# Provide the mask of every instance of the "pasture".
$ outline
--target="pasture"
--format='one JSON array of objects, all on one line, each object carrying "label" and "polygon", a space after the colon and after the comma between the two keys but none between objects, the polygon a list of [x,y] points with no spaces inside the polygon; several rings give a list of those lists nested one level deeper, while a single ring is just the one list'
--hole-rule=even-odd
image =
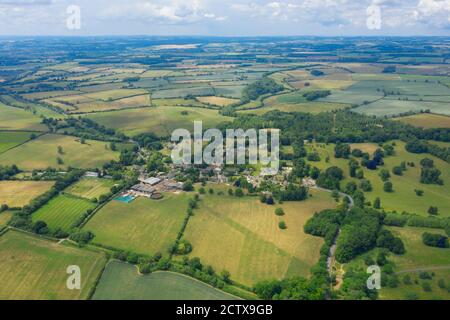
[{"label": "pasture", "polygon": [[[430,206],[438,205],[441,216],[450,216],[450,194],[446,191],[450,182],[450,172],[447,170],[448,164],[441,160],[429,154],[414,154],[410,153],[405,150],[405,143],[396,140],[395,155],[384,159],[385,163],[384,167],[380,167],[374,171],[364,169],[365,179],[370,180],[373,187],[373,191],[364,193],[367,199],[373,202],[375,198],[380,197],[382,208],[388,211],[396,211],[401,212],[405,211],[422,215],[428,215],[427,212]],[[323,170],[331,166],[338,166],[343,170],[345,178],[341,183],[343,189],[348,181],[360,182],[356,179],[349,178],[348,160],[334,158],[334,145],[314,144],[309,144],[306,149],[310,152],[314,150],[318,152],[321,158],[321,162],[309,162],[311,165]],[[426,157],[433,159],[436,166],[442,173],[441,177],[444,181],[444,186],[434,185],[426,185],[420,183],[420,173],[421,175],[420,160]],[[379,175],[380,170],[384,168],[391,172],[391,181],[394,187],[394,192],[390,193],[383,192],[383,183]],[[408,167],[402,176],[392,174],[393,167],[400,165],[402,161],[415,163],[415,167]],[[424,194],[422,197],[416,196],[415,190],[423,190]],[[329,164],[324,161],[328,156],[330,160]],[[373,150],[377,146],[373,144],[370,148]],[[370,146],[365,146],[366,151]]]},{"label": "pasture", "polygon": [[[119,156],[119,152],[109,150],[107,142],[87,140],[82,144],[79,138],[70,136],[51,134],[47,134],[19,146],[4,153],[0,154],[0,162],[4,165],[11,165],[16,164],[21,170],[45,169],[49,167],[64,169],[69,167],[80,168],[93,168],[100,167],[105,163],[111,160],[118,160]],[[58,152],[58,146],[62,146],[62,154]],[[62,159],[63,163],[58,163],[58,158]]]},{"label": "pasture", "polygon": [[9,221],[11,218],[13,214],[13,212],[11,211],[5,211],[0,213],[0,229],[1,229],[6,226]]},{"label": "pasture", "polygon": [[394,116],[399,114],[413,111],[414,112],[420,112],[425,110],[429,110],[434,113],[445,115],[450,115],[450,110],[448,107],[448,102],[413,101],[411,100],[401,100],[381,99],[371,103],[367,104],[352,110],[356,112],[361,113],[368,115],[380,116]]},{"label": "pasture", "polygon": [[86,178],[82,178],[82,179],[65,190],[65,193],[84,198],[91,200],[94,199],[98,199],[102,195],[109,193],[111,188],[115,184],[113,180],[109,179]]},{"label": "pasture", "polygon": [[[423,244],[422,239],[423,232],[440,233],[444,234],[444,232],[434,229],[405,227],[401,228],[390,227],[389,229],[402,239],[405,245],[406,253],[401,256],[392,255],[390,258],[395,264],[399,273],[400,285],[396,288],[383,288],[380,293],[381,299],[405,299],[407,294],[414,293],[421,299],[433,299],[437,298],[446,299],[450,299],[450,292],[446,289],[439,288],[438,283],[439,279],[444,279],[449,286],[450,284],[450,249],[442,249],[429,247]],[[432,280],[424,280],[419,278],[419,271],[424,271],[435,274]],[[432,288],[430,292],[425,292],[420,285],[425,282],[429,283]],[[412,284],[404,284],[402,281],[405,275],[409,275],[412,280]]]},{"label": "pasture", "polygon": [[427,129],[434,128],[450,128],[450,117],[447,116],[425,113],[419,114],[410,116],[402,117],[394,119],[395,120],[418,127]]},{"label": "pasture", "polygon": [[30,140],[31,136],[34,132],[0,132],[0,154],[8,150],[29,140]]},{"label": "pasture", "polygon": [[22,207],[30,203],[30,201],[49,190],[53,186],[54,182],[52,181],[0,181],[0,204],[7,204],[10,208],[18,207]]},{"label": "pasture", "polygon": [[193,131],[193,121],[203,121],[203,127],[213,127],[223,122],[232,120],[231,118],[219,115],[217,111],[208,109],[184,107],[155,107],[151,108],[99,113],[88,115],[89,118],[109,128],[115,129],[128,135],[132,136],[147,132],[152,132],[160,136],[170,136],[173,130],[180,128],[184,128]]},{"label": "pasture", "polygon": [[172,272],[155,272],[149,275],[139,275],[136,267],[131,265],[116,261],[111,261],[107,266],[96,288],[93,300],[228,300],[237,298],[190,277]]},{"label": "pasture", "polygon": [[[335,204],[329,193],[312,191],[313,197],[303,202],[286,202],[281,205],[270,206],[261,203],[257,197],[246,197],[240,198],[227,195],[209,195],[202,196],[199,208],[195,210],[195,215],[191,217],[183,237],[192,244],[193,250],[189,257],[199,257],[204,264],[212,265],[217,272],[224,270],[230,271],[232,280],[250,286],[261,280],[270,279],[281,279],[285,277],[298,276],[307,277],[310,273],[310,268],[318,262],[320,249],[323,243],[323,239],[307,235],[303,231],[304,224],[314,213],[327,208],[334,208]],[[282,207],[286,215],[281,218],[274,213],[276,207]],[[280,230],[278,226],[280,219],[286,221],[287,230]]]},{"label": "pasture", "polygon": [[77,220],[89,209],[92,209],[96,206],[90,201],[62,194],[52,199],[45,205],[32,214],[32,218],[33,222],[40,221],[46,222],[49,228],[53,230],[60,228],[65,231],[69,231]]},{"label": "pasture", "polygon": [[48,131],[47,125],[41,124],[41,119],[38,115],[34,115],[32,112],[23,110],[19,108],[7,106],[0,102],[0,111],[1,117],[0,126],[0,130],[15,130],[38,131]]},{"label": "pasture", "polygon": [[[106,261],[105,254],[45,240],[38,237],[15,231],[8,231],[0,237],[0,283],[0,299],[15,300],[71,300],[86,299]],[[66,272],[67,266],[78,265],[82,271],[81,284],[81,290],[69,290],[65,284],[68,276]]]},{"label": "pasture", "polygon": [[178,195],[172,194],[166,194],[162,200],[153,200],[146,198],[140,197],[129,203],[125,203],[113,200],[96,213],[92,219],[84,226],[84,230],[92,231],[96,236],[93,242],[124,250],[128,250],[143,254],[151,255],[159,252],[163,254],[167,254],[170,247],[176,239],[178,233],[181,229],[186,213],[188,205],[188,194],[182,194]]}]

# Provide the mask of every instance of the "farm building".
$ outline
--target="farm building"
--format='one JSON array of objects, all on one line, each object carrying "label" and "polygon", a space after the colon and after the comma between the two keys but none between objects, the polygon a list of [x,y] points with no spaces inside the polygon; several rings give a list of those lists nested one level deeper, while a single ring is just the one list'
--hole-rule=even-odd
[{"label": "farm building", "polygon": [[154,186],[160,183],[162,179],[154,177],[149,177],[151,178],[148,178],[140,181],[142,182],[149,185]]},{"label": "farm building", "polygon": [[142,184],[138,184],[132,187],[131,190],[139,195],[147,196],[147,197],[152,195],[155,191],[155,187],[154,189],[152,186],[144,184],[140,183]]}]

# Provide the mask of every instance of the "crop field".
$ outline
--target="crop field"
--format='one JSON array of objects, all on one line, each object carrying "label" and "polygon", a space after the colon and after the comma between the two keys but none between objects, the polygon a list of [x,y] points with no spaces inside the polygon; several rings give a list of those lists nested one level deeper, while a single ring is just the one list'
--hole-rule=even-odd
[{"label": "crop field", "polygon": [[234,104],[240,101],[237,99],[226,98],[214,96],[207,96],[205,97],[199,97],[196,99],[203,103],[208,104],[220,106],[222,107]]},{"label": "crop field", "polygon": [[191,88],[184,88],[176,89],[160,90],[153,93],[152,94],[152,98],[156,99],[169,98],[183,98],[189,95],[196,96],[211,96],[215,95],[214,90],[210,87],[193,87]]},{"label": "crop field", "polygon": [[149,275],[139,275],[136,268],[131,265],[116,261],[112,261],[107,266],[96,289],[93,300],[231,300],[236,298],[228,294],[192,278],[180,274],[169,272],[155,272]]},{"label": "crop field", "polygon": [[39,116],[35,115],[31,112],[18,108],[7,106],[1,103],[0,104],[0,111],[1,117],[0,126],[0,130],[16,130],[39,131],[49,131],[46,125],[41,124],[41,120]]},{"label": "crop field", "polygon": [[429,110],[434,113],[445,115],[450,115],[450,111],[448,107],[448,103],[441,102],[411,101],[383,99],[371,103],[354,109],[355,112],[362,113],[368,115],[383,116],[387,115],[392,116],[411,111],[418,112],[425,110]]},{"label": "crop field", "polygon": [[[83,168],[96,168],[111,160],[118,160],[119,153],[105,148],[109,143],[90,140],[87,140],[83,145],[78,138],[69,136],[51,134],[47,134],[4,153],[0,154],[0,162],[4,165],[11,165],[16,164],[21,170],[45,169],[49,167],[60,168],[64,169],[68,167]],[[62,155],[58,151],[58,146],[62,146]],[[62,159],[63,163],[58,163],[57,158]]]},{"label": "crop field", "polygon": [[[381,179],[378,175],[382,167],[374,171],[364,170],[365,178],[372,182],[373,191],[364,193],[369,202],[380,196],[382,208],[388,211],[406,212],[427,215],[428,207],[438,205],[441,216],[450,216],[450,195],[447,191],[448,184],[450,183],[450,172],[446,169],[448,165],[443,161],[429,154],[416,154],[410,153],[405,150],[405,143],[396,140],[395,155],[385,158],[385,168],[392,172],[392,168],[401,164],[403,161],[415,163],[415,168],[409,167],[402,176],[398,176],[391,173],[391,178],[394,188],[394,192],[390,193],[383,192],[383,183]],[[308,146],[309,151],[315,150],[321,155],[321,162],[309,162],[313,165],[323,170],[335,164],[344,171],[345,179],[341,184],[343,188],[347,182],[352,180],[348,174],[348,160],[334,158],[334,145],[316,145]],[[436,167],[441,170],[444,182],[444,186],[434,185],[426,185],[420,183],[420,160],[426,157],[433,159]],[[423,190],[424,194],[422,197],[416,196],[415,190]],[[330,163],[325,162],[327,155],[330,159]],[[371,149],[376,148],[374,144]]]},{"label": "crop field", "polygon": [[49,190],[53,186],[54,182],[50,181],[0,181],[0,204],[6,204],[10,207],[22,207],[28,204],[33,199]]},{"label": "crop field", "polygon": [[203,121],[204,128],[216,126],[217,124],[232,120],[230,118],[219,115],[217,111],[208,109],[184,107],[157,107],[151,108],[91,114],[87,117],[109,128],[115,129],[128,135],[132,136],[147,132],[152,132],[160,136],[169,136],[174,129],[183,128],[193,131],[193,121]]},{"label": "crop field", "polygon": [[[190,257],[199,257],[203,263],[212,265],[214,269],[220,272],[225,269],[231,273],[231,278],[236,281],[250,286],[263,279],[278,279],[291,276],[309,276],[310,268],[318,262],[320,249],[323,243],[323,239],[307,235],[303,231],[303,225],[314,213],[335,206],[335,202],[328,193],[312,191],[313,197],[303,202],[286,202],[282,205],[270,206],[260,203],[258,198],[245,197],[241,198],[225,195],[205,195],[200,202],[200,206],[188,223],[184,236],[194,247]],[[279,230],[278,223],[281,218],[275,215],[274,211],[276,207],[282,207],[286,215],[281,219],[286,221],[287,230]]]},{"label": "crop field", "polygon": [[130,250],[139,253],[152,255],[158,252],[163,254],[167,254],[170,247],[174,242],[185,218],[188,204],[188,196],[185,194],[180,195],[170,194],[166,194],[164,199],[158,201],[140,197],[129,203],[125,203],[113,200],[106,205],[85,225],[84,229],[91,231],[96,235],[94,242],[104,245],[124,250]]},{"label": "crop field", "polygon": [[65,231],[69,231],[78,218],[84,214],[88,209],[92,209],[96,206],[90,201],[63,194],[52,199],[45,205],[32,214],[32,221],[42,221],[46,222],[50,229],[53,230],[60,228]]},{"label": "crop field", "polygon": [[276,99],[269,98],[265,100],[264,106],[260,108],[252,110],[243,110],[238,112],[240,113],[261,115],[271,111],[277,110],[283,112],[300,112],[316,114],[323,112],[327,112],[344,109],[350,107],[350,105],[338,103],[326,102],[309,102],[293,104],[281,104],[277,103]]},{"label": "crop field", "polygon": [[109,179],[103,179],[91,178],[83,178],[82,179],[65,190],[66,193],[79,197],[85,198],[90,200],[93,199],[98,199],[102,195],[109,193],[111,188],[115,184],[113,180]]},{"label": "crop field", "polygon": [[[30,139],[33,132],[0,132],[0,154],[8,150],[29,140]],[[36,135],[39,133],[35,133]]]},{"label": "crop field", "polygon": [[[444,279],[448,287],[450,283],[450,249],[433,248],[424,245],[422,241],[422,236],[423,232],[440,233],[444,234],[444,232],[435,229],[417,228],[412,228],[408,227],[402,228],[396,228],[392,227],[391,229],[396,235],[401,237],[405,245],[406,251],[405,255],[399,256],[392,256],[391,258],[396,265],[399,273],[400,285],[396,288],[384,288],[380,293],[381,299],[404,299],[408,293],[415,293],[419,299],[432,299],[436,298],[445,299],[450,299],[450,292],[445,288],[439,288],[438,283],[439,279]],[[424,271],[434,275],[432,280],[424,280],[419,278],[419,272]],[[412,281],[412,284],[404,284],[402,280],[405,275],[409,275]],[[431,291],[427,292],[422,289],[422,283],[429,283],[431,287]]]},{"label": "crop field", "polygon": [[[96,280],[106,262],[105,254],[56,243],[23,233],[13,231],[9,231],[0,237],[0,280],[2,284],[0,288],[0,299],[6,299],[19,300],[23,299],[40,300],[71,300],[86,299]],[[78,265],[82,271],[81,290],[69,290],[66,285],[67,277],[66,268],[72,265]]]},{"label": "crop field", "polygon": [[421,127],[426,129],[435,128],[450,128],[450,116],[445,116],[425,113],[423,114],[419,114],[410,116],[402,117],[395,119],[404,123],[412,125],[417,127]]}]

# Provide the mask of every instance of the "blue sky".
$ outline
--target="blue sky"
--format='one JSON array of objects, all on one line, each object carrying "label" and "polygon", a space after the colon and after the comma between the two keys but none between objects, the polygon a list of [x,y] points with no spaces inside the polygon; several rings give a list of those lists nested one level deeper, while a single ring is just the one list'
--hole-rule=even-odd
[{"label": "blue sky", "polygon": [[[450,35],[450,0],[248,0],[56,0],[0,0],[0,35],[128,35],[132,34],[147,35],[206,35],[229,36],[281,35],[317,35],[321,36],[384,35]],[[80,29],[67,28],[67,19],[73,17],[67,10],[70,5],[76,5],[80,10]]]}]

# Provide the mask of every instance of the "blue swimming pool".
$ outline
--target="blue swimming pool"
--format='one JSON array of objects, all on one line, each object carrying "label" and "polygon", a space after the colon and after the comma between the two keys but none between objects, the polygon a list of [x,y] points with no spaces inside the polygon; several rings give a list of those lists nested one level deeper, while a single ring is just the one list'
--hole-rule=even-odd
[{"label": "blue swimming pool", "polygon": [[135,199],[133,196],[129,195],[125,196],[121,196],[114,199],[114,200],[126,203],[129,203]]}]

